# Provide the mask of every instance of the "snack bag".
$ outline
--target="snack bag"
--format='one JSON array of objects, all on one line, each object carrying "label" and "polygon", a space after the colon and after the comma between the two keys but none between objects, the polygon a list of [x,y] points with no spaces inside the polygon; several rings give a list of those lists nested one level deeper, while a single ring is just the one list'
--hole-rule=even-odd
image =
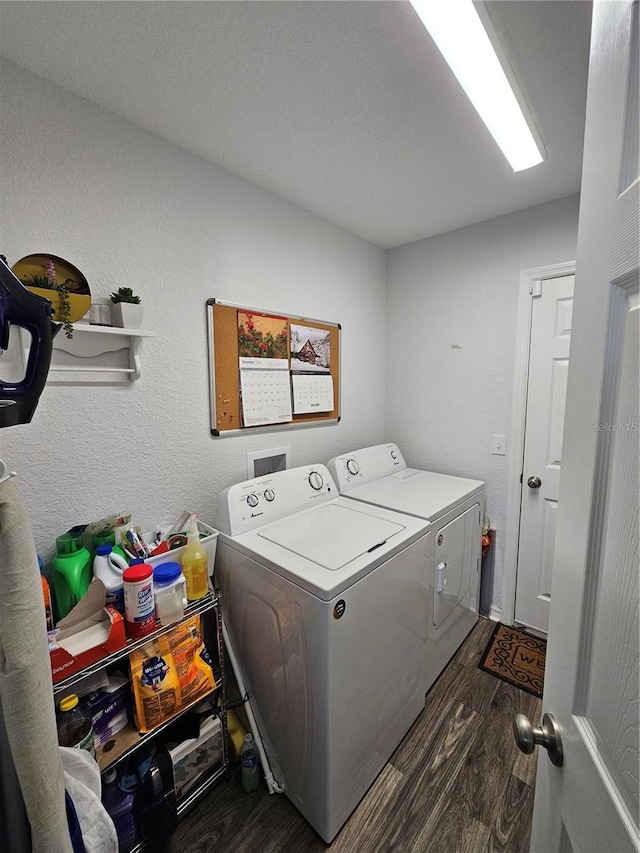
[{"label": "snack bag", "polygon": [[166,633],[130,653],[131,681],[134,695],[136,723],[141,733],[149,731],[213,691],[216,685],[209,657],[200,635],[200,616],[195,616],[181,623]]}]

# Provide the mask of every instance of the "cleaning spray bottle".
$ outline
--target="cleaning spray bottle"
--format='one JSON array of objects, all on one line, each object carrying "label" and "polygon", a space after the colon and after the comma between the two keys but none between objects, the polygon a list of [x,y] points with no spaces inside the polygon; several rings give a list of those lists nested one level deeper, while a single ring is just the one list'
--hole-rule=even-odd
[{"label": "cleaning spray bottle", "polygon": [[197,524],[197,514],[191,515],[187,544],[181,558],[182,569],[186,582],[186,594],[189,601],[201,599],[208,594],[208,558],[205,549],[201,546]]}]

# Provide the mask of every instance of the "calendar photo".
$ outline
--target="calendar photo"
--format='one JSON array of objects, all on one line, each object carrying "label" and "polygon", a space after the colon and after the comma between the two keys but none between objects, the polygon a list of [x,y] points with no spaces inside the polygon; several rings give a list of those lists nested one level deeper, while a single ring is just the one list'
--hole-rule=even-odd
[{"label": "calendar photo", "polygon": [[279,316],[238,311],[238,352],[240,357],[274,359],[287,359],[287,321],[285,317]]},{"label": "calendar photo", "polygon": [[330,373],[330,332],[327,330],[309,326],[298,325],[290,323],[290,347],[291,369],[292,373],[301,372],[326,374]]}]

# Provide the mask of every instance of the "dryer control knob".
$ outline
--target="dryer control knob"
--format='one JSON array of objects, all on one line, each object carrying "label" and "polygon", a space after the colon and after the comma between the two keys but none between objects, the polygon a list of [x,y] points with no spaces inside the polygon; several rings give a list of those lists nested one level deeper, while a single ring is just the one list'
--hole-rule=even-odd
[{"label": "dryer control knob", "polygon": [[248,505],[253,508],[257,506],[259,501],[259,500],[256,494],[252,493],[247,496],[246,500]]},{"label": "dryer control knob", "polygon": [[269,502],[273,501],[275,498],[275,492],[271,489],[269,488],[265,490],[264,495],[265,499]]},{"label": "dryer control knob", "polygon": [[396,450],[391,450],[390,453],[392,459],[397,459],[397,455],[395,451]]},{"label": "dryer control knob", "polygon": [[316,490],[320,490],[323,485],[323,478],[317,471],[313,471],[309,474],[308,479],[309,483],[312,489]]},{"label": "dryer control knob", "polygon": [[346,467],[349,474],[356,475],[360,469],[359,465],[355,459],[349,459],[346,463]]}]

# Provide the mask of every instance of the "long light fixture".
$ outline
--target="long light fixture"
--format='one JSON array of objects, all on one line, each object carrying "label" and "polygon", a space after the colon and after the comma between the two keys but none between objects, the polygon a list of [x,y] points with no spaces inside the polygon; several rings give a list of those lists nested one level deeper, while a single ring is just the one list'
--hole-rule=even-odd
[{"label": "long light fixture", "polygon": [[475,108],[515,172],[527,169],[543,161],[544,157],[535,140],[479,16],[471,0],[409,0]]}]

